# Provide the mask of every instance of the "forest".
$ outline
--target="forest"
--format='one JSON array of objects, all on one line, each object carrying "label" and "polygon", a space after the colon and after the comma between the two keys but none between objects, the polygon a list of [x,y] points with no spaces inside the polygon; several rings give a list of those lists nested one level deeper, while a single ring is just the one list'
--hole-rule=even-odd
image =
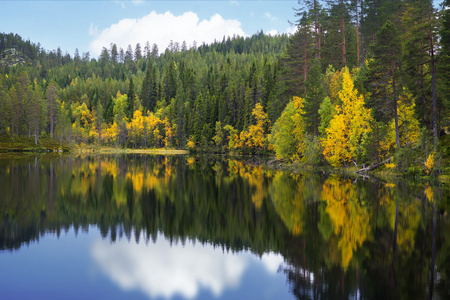
[{"label": "forest", "polygon": [[204,44],[187,47],[186,43],[173,42],[161,54],[157,45],[148,42],[123,49],[114,44],[105,45],[98,59],[76,50],[73,56],[59,49],[50,51],[14,33],[0,33],[0,137],[11,140],[26,136],[37,145],[46,139],[73,148],[103,146],[129,148],[167,148],[186,149],[194,152],[263,155],[274,155],[285,162],[298,162],[310,165],[354,166],[360,169],[377,162],[397,171],[428,174],[446,172],[450,150],[449,129],[450,83],[450,0],[445,0],[436,8],[430,0],[345,0],[311,1],[300,1],[293,12],[296,33],[270,36],[261,31],[250,37],[226,37],[210,45]]}]

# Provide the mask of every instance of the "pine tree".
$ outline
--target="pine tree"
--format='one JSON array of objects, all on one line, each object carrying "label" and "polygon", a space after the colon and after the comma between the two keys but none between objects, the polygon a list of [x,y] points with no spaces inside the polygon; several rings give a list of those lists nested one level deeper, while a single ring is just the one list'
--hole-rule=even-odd
[{"label": "pine tree", "polygon": [[38,142],[40,134],[40,129],[43,122],[42,118],[43,116],[42,112],[43,110],[43,94],[41,89],[39,85],[35,82],[35,87],[32,93],[32,97],[30,103],[30,124],[31,130],[34,135],[35,139],[35,145]]},{"label": "pine tree", "polygon": [[447,110],[447,117],[450,110],[450,77],[447,75],[450,74],[450,9],[447,9],[450,7],[450,0],[445,0],[442,5],[447,8],[442,10],[442,15],[441,17],[442,25],[440,29],[440,48],[441,50],[439,56],[440,62],[437,66],[437,70],[439,74],[439,78],[441,82],[440,86],[440,90],[442,91],[445,106]]},{"label": "pine tree", "polygon": [[107,124],[111,124],[113,123],[114,115],[114,106],[113,99],[112,95],[109,95],[106,107],[104,111],[103,112],[103,118],[106,122]]},{"label": "pine tree", "polygon": [[311,25],[311,21],[305,12],[301,17],[298,29],[290,39],[286,49],[286,51],[280,59],[281,70],[281,80],[283,80],[285,84],[285,89],[283,92],[283,98],[290,99],[294,96],[304,96],[306,91],[305,84],[307,77],[309,67],[314,56],[315,49],[314,44],[314,39],[310,31]]},{"label": "pine tree", "polygon": [[298,3],[303,3],[304,6],[299,9],[293,9],[296,11],[295,15],[298,19],[297,24],[295,24],[302,27],[302,19],[306,13],[312,22],[314,28],[314,32],[313,37],[314,41],[315,53],[314,54],[315,58],[321,58],[321,47],[322,43],[321,34],[322,27],[321,29],[323,14],[321,13],[322,7],[319,0],[303,0]]},{"label": "pine tree", "polygon": [[395,121],[397,150],[400,146],[398,127],[398,117],[397,113],[398,89],[399,77],[401,61],[401,44],[397,28],[392,22],[387,21],[377,34],[377,39],[373,50],[374,54],[374,58],[369,64],[369,72],[368,77],[369,83],[368,90],[373,92],[367,102],[367,106],[372,109],[373,115],[376,121],[389,122],[393,117]]},{"label": "pine tree", "polygon": [[409,88],[417,98],[417,113],[422,123],[432,129],[435,140],[435,148],[437,145],[437,118],[436,113],[438,102],[437,104],[434,47],[436,21],[431,1],[425,0],[416,0],[406,4],[406,11],[403,15],[403,21],[406,30],[402,37],[404,53],[403,57],[406,81]]},{"label": "pine tree", "polygon": [[8,123],[8,116],[10,116],[8,106],[9,106],[8,95],[8,90],[6,84],[6,80],[7,76],[0,75],[0,133],[4,133]]},{"label": "pine tree", "polygon": [[321,64],[319,59],[316,59],[309,72],[308,77],[305,84],[306,86],[306,95],[304,101],[304,114],[306,126],[306,130],[310,133],[317,136],[319,135],[319,128],[320,122],[319,111],[320,105],[324,97],[323,82],[323,78],[321,70]]},{"label": "pine tree", "polygon": [[50,137],[53,138],[55,126],[56,116],[57,103],[58,99],[57,91],[57,87],[56,83],[52,80],[47,88],[46,94],[47,98],[47,103],[49,116],[50,128]]},{"label": "pine tree", "polygon": [[98,136],[98,142],[100,146],[102,139],[102,128],[104,120],[103,119],[103,108],[100,100],[97,101],[96,110],[96,125]]},{"label": "pine tree", "polygon": [[137,43],[135,48],[134,57],[134,58],[136,62],[138,61],[142,58],[142,54],[141,47],[140,43]]},{"label": "pine tree", "polygon": [[132,119],[135,108],[134,109],[134,104],[136,96],[135,95],[133,79],[131,77],[130,79],[129,86],[127,96],[127,105],[125,113],[126,117],[130,120]]}]

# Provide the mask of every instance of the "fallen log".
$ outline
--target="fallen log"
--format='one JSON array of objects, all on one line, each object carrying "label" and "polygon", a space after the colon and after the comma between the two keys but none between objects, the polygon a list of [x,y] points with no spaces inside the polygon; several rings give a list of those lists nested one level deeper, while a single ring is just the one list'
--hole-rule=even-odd
[{"label": "fallen log", "polygon": [[355,171],[355,173],[363,173],[374,170],[387,163],[391,161],[392,160],[392,156],[391,158],[385,160],[381,162],[376,164],[372,164],[367,167],[365,167],[359,170]]}]

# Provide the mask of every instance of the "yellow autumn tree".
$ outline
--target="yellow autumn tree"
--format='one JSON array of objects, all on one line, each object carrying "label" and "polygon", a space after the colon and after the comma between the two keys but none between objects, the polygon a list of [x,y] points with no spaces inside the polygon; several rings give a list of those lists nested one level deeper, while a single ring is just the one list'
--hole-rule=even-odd
[{"label": "yellow autumn tree", "polygon": [[116,122],[114,121],[112,125],[107,127],[103,135],[104,140],[106,144],[114,144],[116,141],[118,133],[118,127]]},{"label": "yellow autumn tree", "polygon": [[165,135],[164,142],[165,147],[169,147],[173,145],[173,139],[175,135],[175,128],[172,128],[172,127],[168,119],[166,117],[163,121],[165,131]]},{"label": "yellow autumn tree", "polygon": [[227,125],[222,129],[227,133],[228,139],[228,148],[230,151],[235,150],[236,150],[236,143],[239,139],[239,136],[236,129],[234,129],[231,125]]},{"label": "yellow autumn tree", "polygon": [[250,150],[259,151],[266,150],[268,146],[268,139],[267,135],[264,130],[265,126],[270,123],[267,113],[265,113],[261,104],[257,103],[252,111],[252,115],[255,120],[255,124],[249,126],[248,130],[244,130],[240,133],[239,137],[240,141],[235,144],[235,147],[241,148],[245,150]]},{"label": "yellow autumn tree", "polygon": [[131,141],[134,145],[135,149],[137,144],[141,139],[143,134],[144,126],[144,118],[141,111],[140,110],[136,110],[133,115],[133,118],[129,121],[131,122],[127,124],[128,130],[131,134]]},{"label": "yellow autumn tree", "polygon": [[345,67],[342,71],[342,88],[339,92],[339,98],[342,103],[335,106],[336,113],[331,120],[329,126],[326,130],[326,137],[322,140],[323,154],[327,161],[334,166],[339,166],[350,162],[363,153],[362,141],[371,130],[370,123],[371,119],[370,110],[364,107],[364,97],[361,95],[358,96],[358,92],[354,87],[353,79],[351,77],[348,68]]}]

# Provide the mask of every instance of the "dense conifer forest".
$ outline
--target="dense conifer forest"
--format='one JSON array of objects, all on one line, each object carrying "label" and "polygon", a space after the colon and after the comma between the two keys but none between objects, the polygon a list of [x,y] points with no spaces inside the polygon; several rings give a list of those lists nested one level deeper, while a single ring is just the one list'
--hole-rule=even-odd
[{"label": "dense conifer forest", "polygon": [[29,137],[37,146],[42,139],[51,139],[62,147],[109,146],[128,148],[174,148],[200,152],[255,154],[273,154],[286,161],[300,161],[308,164],[355,165],[361,168],[372,163],[386,162],[385,166],[406,172],[443,172],[450,150],[448,135],[450,99],[450,0],[445,0],[437,10],[429,0],[350,0],[300,1],[293,14],[297,28],[295,34],[270,36],[260,32],[250,37],[229,37],[211,44],[194,45],[190,48],[184,43],[172,43],[161,54],[156,44],[132,45],[122,49],[113,44],[104,47],[99,57],[91,57],[90,52],[69,54],[60,49],[50,51],[13,33],[0,33],[0,136],[10,138]]}]

